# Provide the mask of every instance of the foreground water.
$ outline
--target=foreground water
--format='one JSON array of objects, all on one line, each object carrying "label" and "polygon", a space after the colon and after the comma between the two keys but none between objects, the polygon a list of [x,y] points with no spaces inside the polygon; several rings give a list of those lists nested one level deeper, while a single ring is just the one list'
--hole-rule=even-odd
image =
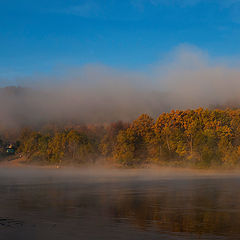
[{"label": "foreground water", "polygon": [[240,239],[240,178],[237,174],[231,175],[201,174],[185,172],[147,171],[124,170],[119,172],[115,170],[97,170],[17,169],[1,168],[0,173],[0,239],[32,239],[52,239],[64,239],[68,240],[75,239],[98,239],[122,239],[126,240],[145,239]]}]

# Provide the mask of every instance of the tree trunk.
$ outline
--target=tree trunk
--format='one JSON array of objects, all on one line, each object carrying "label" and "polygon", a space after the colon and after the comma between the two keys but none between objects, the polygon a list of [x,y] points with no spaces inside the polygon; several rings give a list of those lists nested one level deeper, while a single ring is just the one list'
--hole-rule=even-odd
[{"label": "tree trunk", "polygon": [[170,144],[169,145],[168,135],[166,138],[167,145],[169,152],[171,151]]},{"label": "tree trunk", "polygon": [[193,153],[193,142],[192,135],[190,135],[190,150],[191,156]]}]

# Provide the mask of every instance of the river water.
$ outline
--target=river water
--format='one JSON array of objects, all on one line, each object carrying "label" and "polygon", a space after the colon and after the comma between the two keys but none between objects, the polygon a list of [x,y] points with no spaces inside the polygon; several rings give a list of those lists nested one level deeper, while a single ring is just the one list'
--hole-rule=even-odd
[{"label": "river water", "polygon": [[240,176],[236,174],[202,174],[185,172],[140,170],[99,170],[43,169],[1,168],[0,173],[0,239],[52,240],[93,239],[99,240],[106,239],[122,239],[126,240],[155,239],[171,240],[180,239],[240,239]]}]

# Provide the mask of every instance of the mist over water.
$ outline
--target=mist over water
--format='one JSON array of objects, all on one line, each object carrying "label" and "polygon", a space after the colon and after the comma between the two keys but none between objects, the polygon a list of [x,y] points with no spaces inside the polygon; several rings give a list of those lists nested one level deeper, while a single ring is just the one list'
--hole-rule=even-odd
[{"label": "mist over water", "polygon": [[87,65],[81,68],[69,69],[65,71],[58,69],[57,73],[53,74],[37,76],[35,75],[25,79],[17,80],[18,85],[25,88],[0,90],[0,110],[1,114],[0,123],[3,125],[14,126],[31,124],[35,124],[48,121],[76,121],[86,123],[102,123],[120,120],[127,121],[131,121],[141,114],[145,113],[149,114],[153,117],[157,117],[162,112],[177,108],[181,109],[201,107],[207,107],[214,104],[223,104],[229,101],[239,104],[240,76],[240,72],[237,65],[233,66],[228,63],[214,60],[205,53],[198,49],[191,47],[181,46],[160,62],[141,72],[114,69],[103,65]]},{"label": "mist over water", "polygon": [[240,178],[238,173],[232,175],[227,173],[222,175],[206,172],[197,172],[169,170],[138,170],[78,169],[0,168],[0,227],[2,239],[112,239],[239,239],[240,235],[239,227],[240,219],[239,199],[240,195]]}]

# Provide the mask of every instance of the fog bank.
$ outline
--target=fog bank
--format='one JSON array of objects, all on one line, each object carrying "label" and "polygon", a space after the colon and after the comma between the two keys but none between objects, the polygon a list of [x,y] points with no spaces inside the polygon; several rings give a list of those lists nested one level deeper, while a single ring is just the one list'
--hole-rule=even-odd
[{"label": "fog bank", "polygon": [[186,47],[180,47],[170,54],[162,61],[141,72],[133,72],[125,70],[119,70],[100,65],[87,65],[77,69],[70,69],[63,71],[59,69],[58,74],[53,74],[38,76],[33,76],[16,81],[24,88],[4,88],[0,89],[0,114],[1,112],[0,124],[6,126],[16,126],[34,124],[50,121],[75,121],[83,123],[102,123],[119,120],[130,121],[134,119],[139,115],[143,113],[147,113],[154,117],[165,111],[169,111],[176,108],[181,109],[201,107],[205,107],[216,104],[223,104],[229,101],[239,103],[240,77],[240,70],[228,64],[211,59],[207,54],[197,49]]}]

